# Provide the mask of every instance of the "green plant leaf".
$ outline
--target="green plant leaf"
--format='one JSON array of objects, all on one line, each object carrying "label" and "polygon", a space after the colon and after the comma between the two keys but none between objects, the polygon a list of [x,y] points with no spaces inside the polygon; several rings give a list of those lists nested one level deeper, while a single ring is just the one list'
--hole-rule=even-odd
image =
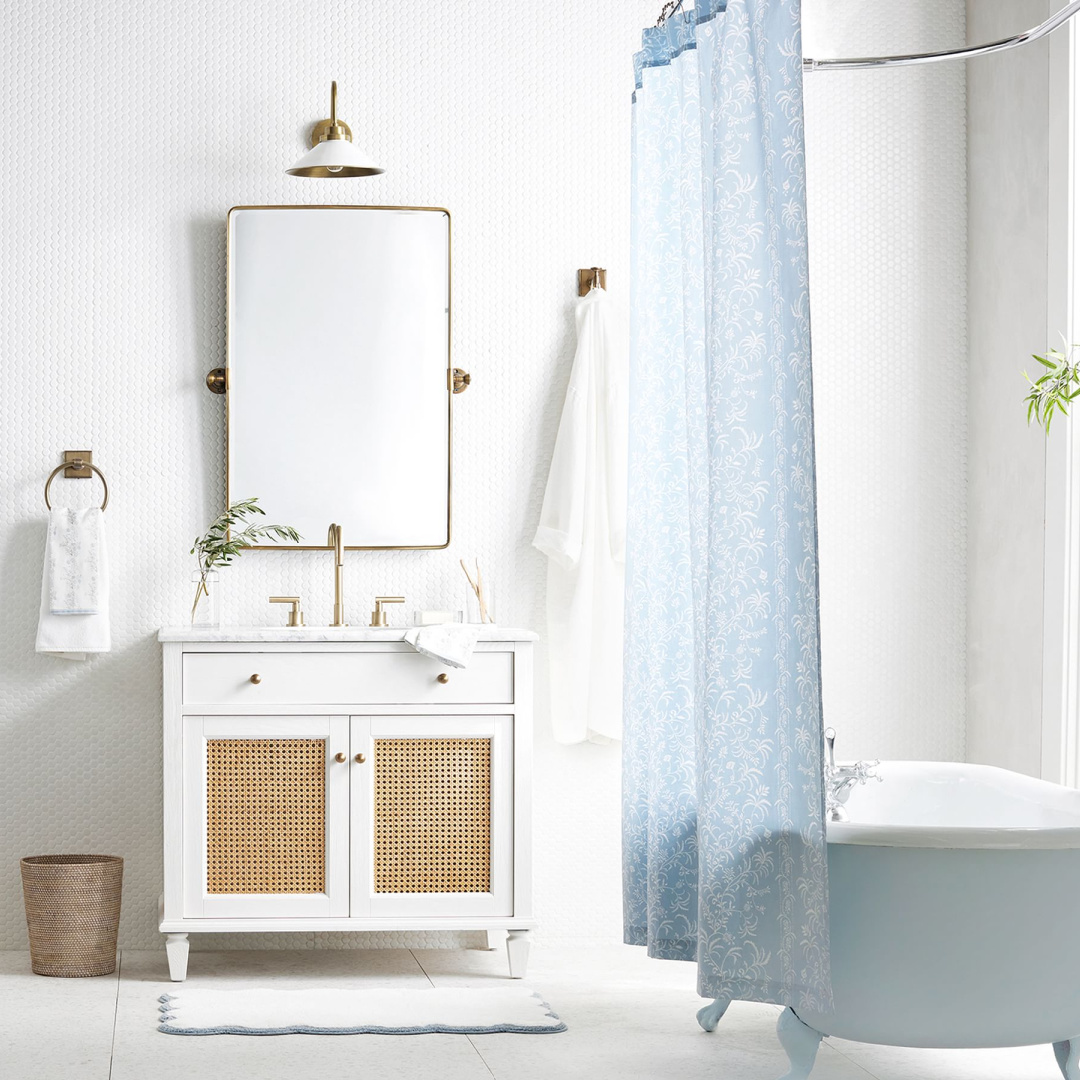
[{"label": "green plant leaf", "polygon": [[1055,348],[1048,349],[1045,356],[1031,355],[1046,370],[1036,379],[1032,379],[1027,372],[1022,372],[1029,386],[1025,401],[1027,405],[1027,423],[1038,421],[1049,435],[1052,420],[1055,414],[1069,415],[1068,404],[1080,397],[1080,362],[1074,362],[1072,358],[1078,346],[1066,345],[1068,353]]},{"label": "green plant leaf", "polygon": [[196,538],[191,553],[197,554],[201,570],[206,571],[218,566],[228,566],[241,555],[244,549],[270,536],[296,543],[302,538],[297,530],[290,526],[282,525],[252,525],[245,520],[255,515],[265,516],[265,512],[258,504],[257,497],[234,502],[212,522],[203,536]]}]

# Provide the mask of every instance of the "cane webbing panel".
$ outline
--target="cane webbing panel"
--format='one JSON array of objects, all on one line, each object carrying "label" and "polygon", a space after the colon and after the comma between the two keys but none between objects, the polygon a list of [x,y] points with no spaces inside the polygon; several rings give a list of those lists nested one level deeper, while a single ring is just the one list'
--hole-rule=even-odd
[{"label": "cane webbing panel", "polygon": [[316,893],[325,892],[325,739],[212,739],[207,741],[207,888],[209,893]]},{"label": "cane webbing panel", "polygon": [[491,847],[491,739],[443,738],[376,739],[374,741],[374,892],[379,893],[484,893],[490,891]]}]

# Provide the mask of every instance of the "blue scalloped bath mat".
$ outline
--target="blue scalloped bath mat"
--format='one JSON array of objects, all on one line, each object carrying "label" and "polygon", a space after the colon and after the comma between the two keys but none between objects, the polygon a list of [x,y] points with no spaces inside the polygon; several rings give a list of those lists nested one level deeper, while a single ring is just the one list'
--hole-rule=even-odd
[{"label": "blue scalloped bath mat", "polygon": [[467,1034],[508,1033],[535,1034],[564,1032],[567,1027],[540,996],[521,985],[490,989],[463,988],[363,989],[314,988],[291,990],[217,990],[192,987],[161,996],[159,1031],[175,1035],[394,1034],[406,1035],[436,1033]]}]

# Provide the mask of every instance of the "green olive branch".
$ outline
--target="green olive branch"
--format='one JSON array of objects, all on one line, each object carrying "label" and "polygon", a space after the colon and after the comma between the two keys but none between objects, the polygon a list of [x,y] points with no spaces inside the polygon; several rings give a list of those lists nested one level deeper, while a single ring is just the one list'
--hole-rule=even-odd
[{"label": "green olive branch", "polygon": [[195,539],[190,554],[197,554],[200,576],[192,609],[193,618],[202,595],[210,596],[205,581],[210,570],[229,565],[242,554],[243,550],[264,539],[270,538],[297,543],[302,537],[292,526],[244,524],[253,515],[264,515],[265,511],[259,506],[257,497],[234,502],[213,521],[204,535]]}]

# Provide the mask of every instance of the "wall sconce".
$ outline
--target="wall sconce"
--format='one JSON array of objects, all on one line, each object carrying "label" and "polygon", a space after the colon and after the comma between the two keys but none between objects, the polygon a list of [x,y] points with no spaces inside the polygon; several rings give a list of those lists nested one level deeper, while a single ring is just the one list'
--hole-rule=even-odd
[{"label": "wall sconce", "polygon": [[368,176],[384,173],[384,169],[373,162],[352,143],[352,132],[346,123],[338,121],[336,113],[337,84],[335,80],[331,85],[331,101],[330,118],[314,125],[311,136],[311,149],[286,172],[290,175],[319,178],[338,178]]}]

